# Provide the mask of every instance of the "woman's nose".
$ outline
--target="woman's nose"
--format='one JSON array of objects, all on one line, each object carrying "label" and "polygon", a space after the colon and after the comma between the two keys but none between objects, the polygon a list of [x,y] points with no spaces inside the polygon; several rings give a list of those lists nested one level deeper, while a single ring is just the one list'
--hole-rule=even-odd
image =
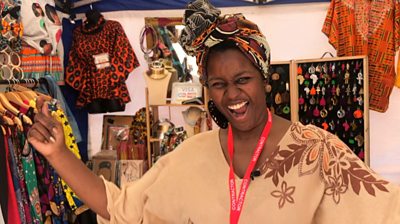
[{"label": "woman's nose", "polygon": [[227,87],[225,96],[228,97],[230,99],[234,99],[240,94],[241,90],[237,86],[233,84],[229,84]]}]

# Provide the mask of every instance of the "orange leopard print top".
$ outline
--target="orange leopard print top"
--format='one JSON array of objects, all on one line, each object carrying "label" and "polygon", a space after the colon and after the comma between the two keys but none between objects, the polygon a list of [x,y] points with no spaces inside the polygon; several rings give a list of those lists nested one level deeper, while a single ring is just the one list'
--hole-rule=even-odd
[{"label": "orange leopard print top", "polygon": [[101,19],[95,28],[87,29],[83,26],[76,27],[73,33],[73,41],[71,49],[69,53],[69,62],[66,71],[66,83],[80,92],[77,101],[76,106],[81,107],[98,99],[113,99],[119,100],[123,103],[127,103],[131,100],[125,82],[132,71],[140,65],[132,47],[120,23],[116,21]]}]

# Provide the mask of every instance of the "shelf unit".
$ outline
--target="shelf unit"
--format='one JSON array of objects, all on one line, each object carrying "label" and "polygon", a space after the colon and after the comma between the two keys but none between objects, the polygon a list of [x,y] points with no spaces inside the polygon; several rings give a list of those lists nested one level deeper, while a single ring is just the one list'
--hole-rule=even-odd
[{"label": "shelf unit", "polygon": [[[161,139],[155,138],[152,135],[151,124],[159,119],[159,108],[166,107],[168,110],[168,116],[170,121],[172,116],[171,111],[171,107],[192,107],[190,106],[198,107],[202,109],[207,112],[208,117],[208,110],[207,106],[208,100],[208,96],[207,89],[203,86],[203,96],[204,104],[200,105],[196,104],[171,104],[168,99],[166,104],[151,104],[149,101],[149,92],[148,88],[145,89],[146,103],[146,122],[147,144],[147,156],[149,169],[153,165],[153,161],[157,155],[156,152],[159,148],[159,144],[161,141]],[[149,115],[152,113],[152,116]]]}]

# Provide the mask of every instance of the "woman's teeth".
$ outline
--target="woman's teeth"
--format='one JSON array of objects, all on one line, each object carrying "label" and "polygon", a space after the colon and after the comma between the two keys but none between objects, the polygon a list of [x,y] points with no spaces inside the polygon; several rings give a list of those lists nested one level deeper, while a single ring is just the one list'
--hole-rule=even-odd
[{"label": "woman's teeth", "polygon": [[247,104],[247,101],[246,101],[233,105],[228,106],[229,109],[232,110],[237,110],[243,107]]}]

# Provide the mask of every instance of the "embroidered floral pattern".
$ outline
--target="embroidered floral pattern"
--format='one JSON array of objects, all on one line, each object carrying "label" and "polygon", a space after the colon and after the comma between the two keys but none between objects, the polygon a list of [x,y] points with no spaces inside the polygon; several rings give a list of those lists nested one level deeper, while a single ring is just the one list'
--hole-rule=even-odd
[{"label": "embroidered floral pattern", "polygon": [[277,190],[274,191],[270,194],[274,197],[279,198],[279,200],[278,205],[280,209],[285,205],[286,201],[293,204],[294,202],[294,200],[292,196],[293,195],[295,191],[295,187],[294,186],[288,187],[286,181],[283,181],[281,185],[281,191]]},{"label": "embroidered floral pattern", "polygon": [[355,20],[357,25],[356,27],[357,31],[364,40],[368,40],[369,37],[373,35],[376,31],[382,24],[385,17],[384,16],[392,7],[391,3],[390,5],[391,0],[343,0],[343,3],[349,8],[355,11]]},{"label": "embroidered floral pattern", "polygon": [[329,186],[325,189],[325,194],[328,195],[332,195],[333,197],[334,202],[338,204],[340,201],[340,195],[345,193],[347,190],[348,186],[345,184],[343,184],[343,180],[342,176],[340,176],[337,178],[329,176],[328,178],[329,182]]},{"label": "embroidered floral pattern", "polygon": [[[334,203],[339,203],[341,195],[346,193],[350,186],[355,193],[359,196],[361,189],[361,184],[369,195],[375,196],[375,190],[388,192],[386,187],[387,181],[377,179],[374,175],[373,171],[362,165],[362,161],[357,158],[348,147],[335,136],[330,133],[311,125],[304,126],[300,123],[295,123],[290,128],[290,133],[293,143],[280,148],[275,152],[262,170],[265,178],[271,178],[275,186],[278,186],[280,182],[279,178],[283,177],[294,167],[298,166],[298,172],[300,177],[318,172],[325,184],[325,195],[332,196]],[[290,203],[293,198],[290,196],[294,193],[294,189],[287,188],[287,185],[284,180],[281,184],[281,192],[286,192],[290,197],[284,196]],[[275,197],[283,197],[277,190],[271,193]],[[279,203],[280,209],[285,203],[280,201]]]}]

